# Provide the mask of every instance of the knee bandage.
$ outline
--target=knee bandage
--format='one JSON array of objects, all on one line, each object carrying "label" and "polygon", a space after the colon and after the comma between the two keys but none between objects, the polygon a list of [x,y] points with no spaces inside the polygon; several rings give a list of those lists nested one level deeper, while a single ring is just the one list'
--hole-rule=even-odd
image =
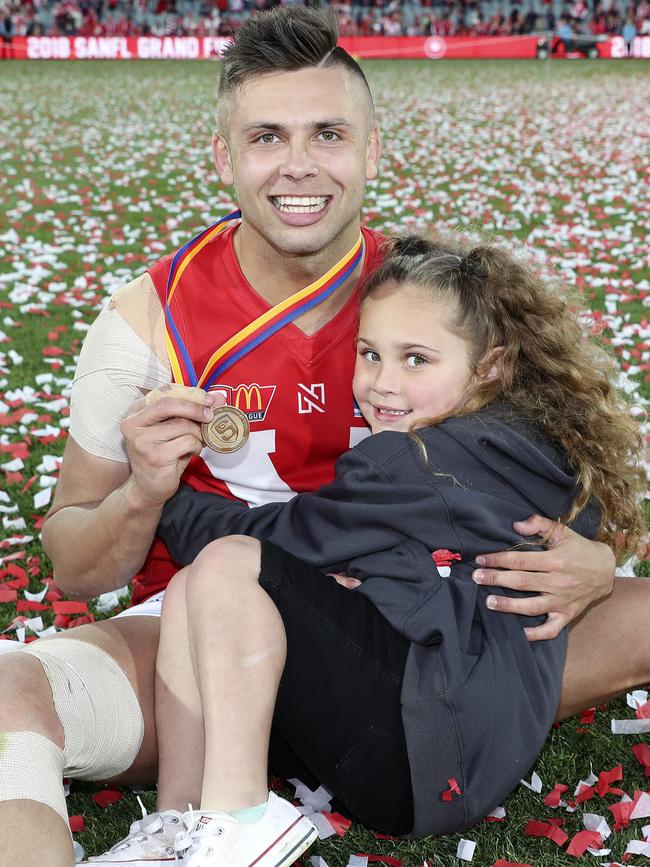
[{"label": "knee bandage", "polygon": [[88,780],[106,780],[128,770],[140,750],[144,733],[144,721],[137,698],[126,675],[109,654],[86,642],[64,638],[36,642],[25,647],[24,652],[36,657],[42,665],[51,687],[54,704],[64,732],[64,776]]},{"label": "knee bandage", "polygon": [[144,725],[139,703],[127,677],[111,656],[93,645],[72,639],[63,638],[37,642],[21,648],[22,652],[35,656],[41,664],[51,687],[54,705],[64,731],[64,746],[63,750],[46,737],[32,732],[0,732],[0,801],[25,800],[40,802],[52,808],[68,823],[68,818],[62,780],[64,776],[89,780],[103,780],[118,775],[129,768],[138,754],[144,734]]},{"label": "knee bandage", "polygon": [[68,826],[68,817],[62,781],[65,763],[64,752],[50,740],[42,735],[30,732],[0,732],[0,801],[21,800],[35,801],[47,805],[61,816]]}]

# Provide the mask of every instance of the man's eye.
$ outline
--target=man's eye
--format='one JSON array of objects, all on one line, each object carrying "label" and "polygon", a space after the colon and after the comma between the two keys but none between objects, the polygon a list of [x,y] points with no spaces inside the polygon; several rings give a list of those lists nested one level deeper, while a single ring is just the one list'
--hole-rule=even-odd
[{"label": "man's eye", "polygon": [[331,142],[339,140],[340,136],[332,130],[325,130],[320,133],[320,137],[327,142]]},{"label": "man's eye", "polygon": [[413,353],[408,355],[406,359],[406,363],[407,367],[415,368],[423,365],[427,364],[427,359],[419,354]]},{"label": "man's eye", "polygon": [[276,134],[272,133],[264,133],[258,137],[257,141],[264,144],[270,144],[274,143],[277,139]]}]

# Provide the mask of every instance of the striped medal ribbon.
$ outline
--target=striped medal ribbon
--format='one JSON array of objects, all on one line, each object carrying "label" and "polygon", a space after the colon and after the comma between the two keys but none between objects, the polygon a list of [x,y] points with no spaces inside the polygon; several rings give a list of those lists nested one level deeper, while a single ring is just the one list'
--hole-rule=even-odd
[{"label": "striped medal ribbon", "polygon": [[[327,299],[350,277],[363,257],[364,243],[362,234],[340,261],[318,279],[266,311],[230,338],[212,354],[200,376],[196,372],[188,351],[173,318],[170,305],[184,271],[199,252],[219,234],[228,228],[230,222],[241,218],[241,212],[237,209],[203,231],[177,251],[172,261],[167,282],[165,304],[166,341],[174,382],[209,389],[223,373],[290,322]],[[250,432],[248,418],[235,406],[216,407],[212,420],[202,425],[203,438],[207,446],[220,453],[234,452],[247,443]]]}]

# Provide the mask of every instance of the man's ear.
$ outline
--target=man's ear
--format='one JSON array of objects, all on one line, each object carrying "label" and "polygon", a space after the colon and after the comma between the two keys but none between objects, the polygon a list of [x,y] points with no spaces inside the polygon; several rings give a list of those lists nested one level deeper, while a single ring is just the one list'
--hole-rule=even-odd
[{"label": "man's ear", "polygon": [[381,154],[382,147],[381,142],[381,137],[379,127],[375,126],[370,133],[367,144],[366,157],[366,180],[373,180],[378,176],[379,168],[379,161]]},{"label": "man's ear", "polygon": [[486,382],[492,382],[500,379],[499,359],[505,350],[504,346],[498,346],[492,348],[486,355],[483,360],[479,363],[478,371],[481,381]]},{"label": "man's ear", "polygon": [[235,182],[229,150],[226,140],[219,133],[215,131],[212,137],[212,149],[213,161],[221,182],[226,185],[231,185]]}]

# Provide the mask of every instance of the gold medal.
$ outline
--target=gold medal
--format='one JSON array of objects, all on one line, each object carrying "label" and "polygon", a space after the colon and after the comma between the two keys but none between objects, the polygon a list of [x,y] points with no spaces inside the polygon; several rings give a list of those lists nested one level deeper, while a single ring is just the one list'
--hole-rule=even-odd
[{"label": "gold medal", "polygon": [[206,445],[212,450],[219,453],[232,453],[243,447],[248,440],[250,431],[249,421],[245,414],[236,407],[228,405],[223,405],[213,408],[213,417],[211,421],[202,423],[201,427],[203,439]]}]

